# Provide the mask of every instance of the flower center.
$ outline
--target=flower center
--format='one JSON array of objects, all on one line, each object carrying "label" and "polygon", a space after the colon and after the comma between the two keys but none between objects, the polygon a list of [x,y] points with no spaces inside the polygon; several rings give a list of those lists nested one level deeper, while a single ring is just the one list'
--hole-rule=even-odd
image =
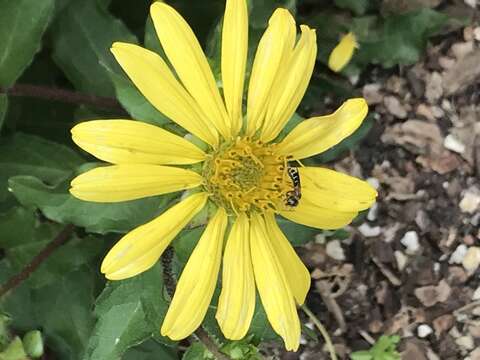
[{"label": "flower center", "polygon": [[230,214],[237,214],[243,212],[275,210],[284,209],[286,200],[293,187],[292,181],[287,172],[287,159],[283,156],[275,155],[274,145],[268,145],[256,140],[256,141],[247,138],[238,138],[233,142],[223,143],[215,153],[210,154],[203,169],[203,176],[206,181],[205,185],[207,192],[211,194],[211,199],[219,206],[223,206]]}]

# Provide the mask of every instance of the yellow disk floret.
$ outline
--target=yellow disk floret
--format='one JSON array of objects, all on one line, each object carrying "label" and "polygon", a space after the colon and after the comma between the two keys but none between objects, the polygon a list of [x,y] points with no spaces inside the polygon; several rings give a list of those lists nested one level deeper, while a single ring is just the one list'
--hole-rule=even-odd
[{"label": "yellow disk floret", "polygon": [[230,214],[237,214],[243,212],[274,210],[284,209],[285,198],[287,193],[292,190],[292,183],[287,173],[287,158],[276,154],[274,145],[263,144],[260,140],[253,140],[247,137],[238,137],[235,141],[222,144],[217,151],[209,156],[205,163],[203,171],[203,176],[206,181],[206,191],[211,194],[211,198],[217,205],[225,208]]}]

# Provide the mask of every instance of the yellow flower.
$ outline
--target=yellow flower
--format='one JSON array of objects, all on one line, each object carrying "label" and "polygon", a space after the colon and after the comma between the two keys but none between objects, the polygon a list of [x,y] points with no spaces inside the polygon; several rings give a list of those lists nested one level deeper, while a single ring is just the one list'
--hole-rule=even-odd
[{"label": "yellow flower", "polygon": [[335,48],[334,48],[329,57],[328,65],[331,70],[335,72],[340,72],[350,61],[353,56],[355,48],[359,47],[358,46],[355,35],[351,32],[346,35],[345,34]]},{"label": "yellow flower", "polygon": [[[156,218],[126,234],[109,252],[102,263],[101,270],[109,280],[118,280],[132,277],[152,267],[175,236],[210,202],[216,209],[182,273],[160,333],[175,340],[187,337],[201,324],[213,295],[223,258],[221,289],[216,317],[225,337],[240,340],[248,331],[255,308],[255,292],[257,288],[271,326],[284,339],[287,350],[295,350],[299,347],[300,325],[295,305],[303,303],[310,285],[309,273],[276,223],[276,213],[298,223],[323,229],[336,229],[348,224],[360,211],[368,208],[375,201],[376,191],[365,182],[325,168],[302,167],[295,171],[293,162],[323,152],[354,132],[368,112],[364,99],[349,99],[333,114],[309,119],[300,123],[280,143],[275,140],[298,106],[310,80],[316,57],[316,32],[302,24],[298,42],[294,18],[286,9],[276,9],[258,46],[249,83],[245,118],[242,109],[247,50],[248,25],[246,0],[227,0],[223,26],[221,67],[223,88],[223,98],[219,91],[206,58],[190,27],[172,7],[158,1],[151,6],[151,15],[159,38],[175,74],[159,55],[134,44],[114,43],[111,50],[126,73],[147,99],[160,111],[206,144],[205,152],[188,140],[149,124],[127,120],[95,120],[79,124],[72,129],[73,140],[82,148],[98,158],[115,165],[97,168],[80,175],[72,181],[71,193],[79,199],[101,202],[117,202],[190,189],[188,196]],[[185,167],[194,164],[191,170]]]}]

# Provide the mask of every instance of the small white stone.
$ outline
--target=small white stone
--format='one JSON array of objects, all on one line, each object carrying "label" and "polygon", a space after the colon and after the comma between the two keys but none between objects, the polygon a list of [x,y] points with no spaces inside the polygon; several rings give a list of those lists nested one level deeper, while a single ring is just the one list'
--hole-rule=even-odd
[{"label": "small white stone", "polygon": [[433,329],[428,325],[426,324],[422,324],[418,326],[417,331],[418,337],[423,338],[424,338],[433,333]]},{"label": "small white stone", "polygon": [[371,207],[368,212],[367,216],[367,220],[372,221],[376,220],[377,219],[378,211],[378,204],[375,202]]},{"label": "small white stone", "polygon": [[394,253],[394,256],[396,260],[397,266],[399,271],[403,271],[408,261],[408,259],[406,255],[402,252],[398,250],[397,249]]},{"label": "small white stone", "polygon": [[480,207],[480,192],[477,188],[473,187],[468,189],[463,193],[463,196],[461,202],[460,200],[459,206],[462,212],[464,212],[472,214]]},{"label": "small white stone", "polygon": [[458,338],[455,341],[458,346],[467,350],[472,350],[475,346],[474,341],[472,336],[462,336]]},{"label": "small white stone", "polygon": [[449,262],[451,264],[461,264],[468,250],[467,246],[464,244],[460,244],[455,250],[450,257]]},{"label": "small white stone", "polygon": [[381,233],[381,229],[379,226],[375,226],[373,227],[366,223],[363,223],[358,229],[363,236],[368,237],[375,237],[380,235]]},{"label": "small white stone", "polygon": [[475,8],[477,4],[477,0],[464,0],[465,4],[473,8]]},{"label": "small white stone", "polygon": [[448,134],[444,140],[444,147],[452,151],[460,154],[464,152],[466,148],[464,144],[462,143],[456,138],[451,134]]},{"label": "small white stone", "polygon": [[470,247],[467,251],[464,258],[462,262],[463,267],[468,271],[470,272],[474,272],[480,265],[480,248],[478,247]]},{"label": "small white stone", "polygon": [[378,179],[373,177],[368,177],[366,181],[375,189],[378,190],[380,186],[380,183]]},{"label": "small white stone", "polygon": [[418,235],[415,231],[409,231],[404,234],[404,235],[400,241],[406,248],[407,255],[408,254],[413,254],[417,252],[420,248],[419,240]]},{"label": "small white stone", "polygon": [[343,249],[339,240],[334,240],[327,242],[326,249],[326,251],[327,255],[334,259],[338,261],[344,261],[346,258]]},{"label": "small white stone", "polygon": [[476,27],[475,29],[474,27],[473,34],[474,38],[476,41],[480,41],[480,27]]},{"label": "small white stone", "polygon": [[480,285],[474,292],[472,296],[472,300],[477,301],[475,300],[480,300]]}]

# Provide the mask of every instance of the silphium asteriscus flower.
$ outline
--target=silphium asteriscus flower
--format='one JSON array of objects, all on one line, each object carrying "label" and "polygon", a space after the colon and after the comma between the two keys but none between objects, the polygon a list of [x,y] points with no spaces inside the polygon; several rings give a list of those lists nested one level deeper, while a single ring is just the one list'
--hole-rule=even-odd
[{"label": "silphium asteriscus flower", "polygon": [[232,340],[244,338],[249,328],[254,312],[257,289],[271,326],[283,339],[288,350],[296,350],[299,346],[300,324],[296,306],[304,302],[310,286],[310,275],[275,220],[278,215],[297,223],[321,229],[336,229],[344,226],[374,202],[377,192],[364,181],[325,168],[293,166],[302,159],[324,152],[358,129],[368,110],[366,102],[360,98],[348,100],[332,114],[303,120],[280,141],[276,139],[297,108],[312,75],[317,50],[315,31],[302,24],[298,37],[295,20],[286,9],[275,10],[258,45],[249,80],[245,112],[243,99],[248,43],[248,14],[246,0],[227,0],[223,22],[221,72],[223,92],[219,91],[206,57],[192,30],[181,16],[169,5],[157,1],[151,7],[151,16],[166,56],[174,70],[157,54],[134,44],[114,43],[111,50],[124,71],[149,102],[161,112],[206,145],[202,148],[189,140],[150,124],[123,119],[90,121],[78,124],[71,130],[74,142],[92,155],[113,165],[96,168],[78,176],[71,183],[71,193],[79,199],[97,202],[118,202],[186,190],[182,199],[155,219],[133,230],[120,239],[103,260],[101,270],[109,280],[121,280],[140,274],[153,266],[173,239],[208,203],[214,210],[180,277],[175,293],[161,328],[162,334],[176,340],[186,338],[201,324],[212,298],[219,275],[221,287],[216,318],[225,337]]}]

